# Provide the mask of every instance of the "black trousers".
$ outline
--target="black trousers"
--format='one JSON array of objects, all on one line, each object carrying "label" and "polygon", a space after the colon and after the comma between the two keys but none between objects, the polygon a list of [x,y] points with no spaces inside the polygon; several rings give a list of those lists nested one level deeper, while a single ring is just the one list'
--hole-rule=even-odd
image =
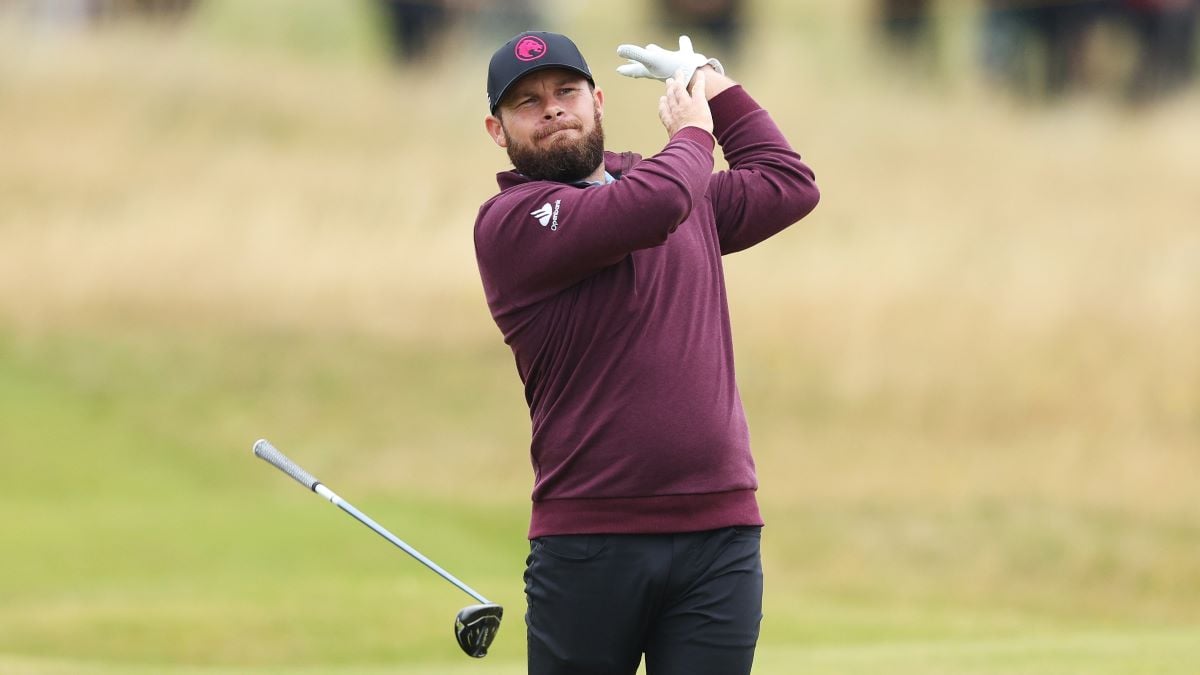
[{"label": "black trousers", "polygon": [[525,573],[529,675],[634,675],[644,653],[647,675],[741,675],[750,674],[761,618],[763,584],[759,527],[735,527],[703,532],[661,535],[581,535],[541,537],[532,541]]}]

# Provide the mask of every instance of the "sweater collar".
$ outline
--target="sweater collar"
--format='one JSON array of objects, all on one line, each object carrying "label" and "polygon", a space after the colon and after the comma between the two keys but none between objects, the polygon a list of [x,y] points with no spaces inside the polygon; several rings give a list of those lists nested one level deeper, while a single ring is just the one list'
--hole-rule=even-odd
[{"label": "sweater collar", "polygon": [[[630,152],[617,153],[605,151],[604,156],[604,161],[606,176],[606,183],[620,179],[624,173],[631,169],[641,159],[640,155]],[[502,192],[522,184],[537,182],[513,170],[497,173],[497,182]],[[578,187],[589,187],[595,184],[584,181],[580,181],[576,183],[563,183],[563,185],[574,185]]]}]

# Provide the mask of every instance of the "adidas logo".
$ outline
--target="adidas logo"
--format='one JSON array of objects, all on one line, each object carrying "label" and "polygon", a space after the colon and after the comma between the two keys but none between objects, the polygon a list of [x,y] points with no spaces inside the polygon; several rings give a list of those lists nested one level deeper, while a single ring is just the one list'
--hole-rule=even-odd
[{"label": "adidas logo", "polygon": [[548,225],[552,217],[553,209],[549,203],[545,203],[544,205],[530,214],[531,215],[536,218],[543,227]]},{"label": "adidas logo", "polygon": [[556,200],[552,207],[550,203],[546,203],[534,211],[530,213],[543,227],[549,226],[552,231],[556,231],[558,224],[558,217],[561,200]]}]

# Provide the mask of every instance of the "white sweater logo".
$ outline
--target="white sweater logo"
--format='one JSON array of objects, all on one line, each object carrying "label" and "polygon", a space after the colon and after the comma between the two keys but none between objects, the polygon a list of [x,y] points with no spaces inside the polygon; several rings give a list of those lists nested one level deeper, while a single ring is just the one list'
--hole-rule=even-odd
[{"label": "white sweater logo", "polygon": [[557,230],[558,213],[560,208],[561,200],[556,200],[552,207],[550,203],[546,203],[534,211],[529,214],[537,219],[541,226],[545,227],[549,225],[551,230]]}]

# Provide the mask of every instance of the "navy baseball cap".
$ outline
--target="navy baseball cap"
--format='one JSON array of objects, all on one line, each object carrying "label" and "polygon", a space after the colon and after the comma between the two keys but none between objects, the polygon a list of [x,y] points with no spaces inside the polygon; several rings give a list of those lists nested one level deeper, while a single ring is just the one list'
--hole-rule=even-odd
[{"label": "navy baseball cap", "polygon": [[496,51],[491,58],[488,73],[487,90],[490,112],[494,115],[500,101],[511,86],[524,76],[535,71],[551,68],[562,68],[580,73],[594,86],[594,80],[586,63],[575,44],[564,35],[548,32],[526,31],[514,37]]}]

